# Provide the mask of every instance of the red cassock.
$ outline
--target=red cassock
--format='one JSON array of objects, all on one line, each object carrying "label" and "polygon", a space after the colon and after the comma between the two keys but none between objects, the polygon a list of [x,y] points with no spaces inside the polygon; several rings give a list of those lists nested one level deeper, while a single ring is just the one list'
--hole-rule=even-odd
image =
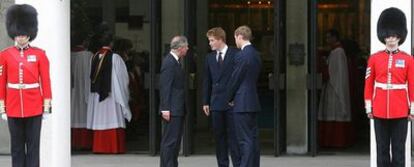
[{"label": "red cassock", "polygon": [[5,109],[8,117],[12,117],[23,118],[41,115],[43,112],[43,105],[51,101],[51,88],[49,72],[49,62],[44,50],[34,47],[28,46],[22,49],[12,46],[0,52],[0,101],[4,103],[5,101]]},{"label": "red cassock", "polygon": [[365,79],[365,93],[364,91],[365,106],[367,113],[372,112],[373,116],[378,118],[387,119],[403,118],[408,116],[409,112],[413,113],[414,103],[414,61],[411,55],[398,50],[393,52],[385,51],[381,51],[371,55],[368,62]]}]

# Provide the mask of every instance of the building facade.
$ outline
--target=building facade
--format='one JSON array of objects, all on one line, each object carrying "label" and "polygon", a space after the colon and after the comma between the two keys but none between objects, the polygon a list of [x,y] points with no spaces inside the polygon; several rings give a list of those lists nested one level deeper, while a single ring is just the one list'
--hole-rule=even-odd
[{"label": "building facade", "polygon": [[[277,156],[284,154],[307,154],[315,156],[322,152],[365,152],[369,155],[369,125],[363,111],[358,108],[361,104],[355,99],[354,123],[359,128],[355,131],[356,141],[353,147],[330,150],[318,147],[318,135],[317,116],[320,90],[323,80],[318,64],[320,60],[319,56],[326,52],[325,32],[329,29],[335,28],[346,38],[356,41],[362,51],[358,53],[358,60],[364,62],[369,54],[370,44],[370,17],[371,1],[367,0],[352,1],[304,0],[272,0],[268,1],[252,0],[98,0],[75,0],[69,1],[63,0],[63,4],[52,4],[64,8],[67,13],[58,12],[57,17],[68,17],[70,11],[84,11],[92,28],[102,22],[107,22],[117,37],[131,40],[134,52],[134,61],[140,69],[142,86],[139,117],[128,125],[127,132],[128,152],[154,155],[158,153],[161,133],[162,129],[158,112],[158,75],[163,55],[168,51],[169,40],[175,35],[184,34],[189,38],[190,50],[184,61],[188,85],[186,89],[186,107],[187,111],[182,149],[184,155],[207,153],[213,154],[214,145],[210,119],[203,115],[201,105],[201,95],[203,68],[205,56],[209,52],[208,41],[205,34],[209,28],[219,26],[227,32],[227,43],[234,47],[233,31],[240,25],[248,25],[252,28],[254,37],[253,43],[258,49],[263,62],[263,66],[258,84],[262,110],[258,115],[262,153]],[[7,128],[5,122],[0,122],[0,151],[8,154],[8,143]],[[0,26],[0,46],[4,47],[12,44],[5,32],[4,26]],[[15,1],[10,0],[2,0],[0,6],[1,12]],[[21,0],[16,3],[33,3],[39,6],[45,5],[45,2],[34,2],[34,0]],[[358,63],[356,71],[363,73],[365,64]],[[363,79],[354,74],[352,79],[359,83],[363,83]],[[62,25],[56,25],[67,33],[71,32],[69,26],[61,28]],[[4,16],[1,16],[0,23],[4,25]],[[38,17],[46,17],[41,10]],[[65,55],[69,56],[69,49],[65,48]],[[64,118],[62,114],[52,119]],[[63,99],[59,103],[71,103]],[[35,43],[41,45],[42,39]]]}]

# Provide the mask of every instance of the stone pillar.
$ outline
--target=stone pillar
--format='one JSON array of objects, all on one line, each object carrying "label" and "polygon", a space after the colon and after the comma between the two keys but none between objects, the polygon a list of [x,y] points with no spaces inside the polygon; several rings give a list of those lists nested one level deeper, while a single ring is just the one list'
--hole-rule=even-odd
[{"label": "stone pillar", "polygon": [[41,1],[37,0],[16,0],[16,4],[29,4],[35,7],[38,13],[38,35],[31,45],[39,47],[45,50],[50,62],[50,68],[52,92],[52,104],[53,112],[48,118],[43,120],[41,139],[41,151],[40,155],[42,167],[71,167],[70,136],[70,0]]},{"label": "stone pillar", "polygon": [[[6,154],[10,153],[10,137],[8,128],[7,123],[7,121],[0,120],[0,154]],[[1,50],[13,44],[13,42],[9,37],[7,34],[5,23],[5,12],[1,12],[0,23],[0,40],[0,48]],[[0,11],[5,11],[10,5],[14,4],[14,0],[2,0],[0,6]]]},{"label": "stone pillar", "polygon": [[150,12],[149,4],[149,0],[138,1],[136,0],[129,0],[129,14],[132,16],[144,16],[144,20],[149,20],[149,10]]},{"label": "stone pillar", "polygon": [[[405,13],[407,20],[407,31],[408,29],[407,37],[404,43],[400,46],[400,50],[405,52],[410,53],[412,48],[412,39],[409,39],[412,37],[411,32],[412,28],[410,23],[412,23],[412,0],[396,0],[390,1],[376,0],[372,0],[371,3],[371,46],[371,54],[379,51],[385,49],[385,46],[378,40],[377,35],[377,25],[378,19],[382,11],[387,8],[391,7],[395,7],[401,9]],[[376,159],[377,161],[376,152],[376,148],[375,133],[373,124],[373,120],[370,121],[371,127],[371,164],[370,162],[371,167],[377,167]],[[411,165],[411,121],[409,124],[408,133],[406,143],[406,167],[410,167]]]},{"label": "stone pillar", "polygon": [[287,153],[290,154],[305,154],[308,150],[308,102],[306,80],[308,69],[307,64],[308,54],[306,53],[308,46],[308,0],[290,0],[286,2],[286,26],[286,31],[287,53],[288,55],[292,52],[289,51],[290,45],[295,44],[303,45],[303,52],[305,53],[303,65],[289,65],[289,55],[286,61],[287,61],[286,72],[286,86],[287,90],[286,95],[286,110],[287,108],[286,117],[286,131]]},{"label": "stone pillar", "polygon": [[[208,23],[208,6],[208,0],[198,0],[197,3],[197,31],[196,35],[197,41],[196,51],[197,69],[196,77],[197,81],[197,97],[199,98],[197,101],[197,107],[195,112],[197,112],[196,117],[197,115],[197,128],[202,130],[206,130],[209,125],[209,120],[202,111],[202,95],[203,75],[204,62],[206,56],[208,52],[208,40],[206,36],[206,32],[207,32],[209,28]],[[234,30],[225,30],[227,34],[232,32]]]},{"label": "stone pillar", "polygon": [[[163,55],[156,55],[162,57],[158,60],[162,61],[165,55],[169,49],[169,45],[172,38],[173,37],[177,35],[184,35],[184,0],[161,0],[161,10],[162,8],[161,17],[161,23],[162,27],[161,32],[161,47],[162,51],[161,54]],[[182,139],[181,142],[180,154],[183,153],[184,143],[184,139]],[[183,133],[185,133],[184,131],[183,129]]]},{"label": "stone pillar", "polygon": [[177,34],[184,35],[184,0],[162,0],[162,31],[162,46],[163,52],[161,53],[165,53],[165,50],[169,45],[171,38]]}]

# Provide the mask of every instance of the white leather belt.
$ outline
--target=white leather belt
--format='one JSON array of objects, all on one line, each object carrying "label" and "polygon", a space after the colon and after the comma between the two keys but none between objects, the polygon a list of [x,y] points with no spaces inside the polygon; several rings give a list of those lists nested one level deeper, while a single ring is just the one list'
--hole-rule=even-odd
[{"label": "white leather belt", "polygon": [[19,84],[21,83],[16,84],[12,83],[9,83],[7,84],[8,88],[19,89],[30,89],[37,88],[39,87],[39,83],[25,84]]},{"label": "white leather belt", "polygon": [[385,83],[375,82],[375,87],[382,88],[380,89],[386,90],[401,89],[407,89],[407,84],[389,84]]}]

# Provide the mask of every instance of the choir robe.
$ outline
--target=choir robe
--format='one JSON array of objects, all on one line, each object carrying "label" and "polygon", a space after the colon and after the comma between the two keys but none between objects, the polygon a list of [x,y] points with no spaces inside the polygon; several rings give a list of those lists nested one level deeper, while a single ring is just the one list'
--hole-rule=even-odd
[{"label": "choir robe", "polygon": [[87,103],[89,94],[90,82],[89,74],[90,70],[90,61],[93,55],[91,52],[86,50],[82,47],[74,47],[71,53],[71,142],[72,148],[77,149],[90,149],[92,146],[92,132],[86,128],[87,116]]},{"label": "choir robe", "polygon": [[114,53],[112,56],[112,64],[111,87],[109,95],[102,101],[99,100],[99,94],[95,92],[90,92],[88,100],[87,128],[93,130],[93,146],[92,151],[95,153],[125,153],[125,130],[126,126],[125,119],[129,121],[131,120],[131,112],[128,104],[129,96],[128,84],[129,82],[127,69],[125,63],[119,55]]},{"label": "choir robe", "polygon": [[319,145],[323,147],[346,147],[353,143],[353,134],[351,118],[351,111],[349,81],[347,59],[344,49],[339,45],[331,51],[328,60],[329,79],[323,86],[320,100],[318,117],[319,121]]}]

